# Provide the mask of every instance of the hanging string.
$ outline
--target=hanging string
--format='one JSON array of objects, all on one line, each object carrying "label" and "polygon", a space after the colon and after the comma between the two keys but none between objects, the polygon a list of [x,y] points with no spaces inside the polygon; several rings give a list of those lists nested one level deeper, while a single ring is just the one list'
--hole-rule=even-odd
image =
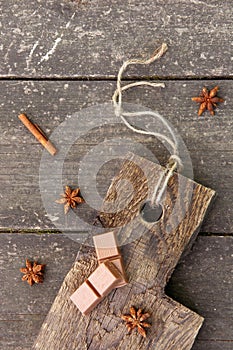
[{"label": "hanging string", "polygon": [[[131,130],[137,133],[144,135],[153,136],[158,138],[166,142],[170,145],[172,149],[172,153],[169,159],[164,172],[161,175],[155,187],[152,195],[151,202],[152,206],[160,204],[161,200],[166,189],[167,185],[175,170],[180,170],[182,167],[182,162],[179,156],[178,150],[178,146],[176,137],[173,131],[167,121],[158,114],[152,111],[132,112],[124,112],[122,108],[122,92],[130,88],[144,85],[154,87],[165,87],[165,83],[156,83],[145,81],[141,81],[128,84],[122,87],[121,84],[122,80],[122,76],[124,72],[129,65],[142,64],[148,65],[161,57],[168,49],[167,45],[164,42],[159,48],[155,50],[152,56],[148,59],[144,60],[136,59],[132,59],[125,61],[119,70],[117,78],[117,87],[112,97],[113,102],[116,116],[121,118],[124,124]],[[138,116],[143,116],[146,114],[154,116],[160,120],[169,132],[171,139],[165,135],[158,133],[135,128],[135,127],[128,122],[127,117]]]}]

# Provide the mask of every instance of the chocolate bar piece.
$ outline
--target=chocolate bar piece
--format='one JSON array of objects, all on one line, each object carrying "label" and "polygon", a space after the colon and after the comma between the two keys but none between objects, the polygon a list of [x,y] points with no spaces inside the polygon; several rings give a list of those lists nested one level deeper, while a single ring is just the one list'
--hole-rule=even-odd
[{"label": "chocolate bar piece", "polygon": [[120,281],[117,284],[115,288],[123,287],[124,286],[128,283],[128,279],[126,275],[125,269],[123,263],[122,257],[118,257],[120,258],[115,258],[107,260],[109,261],[113,264],[114,264],[116,268],[120,271],[122,277]]},{"label": "chocolate bar piece", "polygon": [[103,262],[109,261],[114,264],[116,268],[121,272],[122,278],[117,284],[115,287],[118,288],[123,286],[127,284],[127,278],[125,272],[121,255],[118,246],[115,232],[113,231],[107,233],[99,235],[93,237],[95,247],[98,260],[99,264]]},{"label": "chocolate bar piece", "polygon": [[115,255],[116,257],[120,256],[120,254],[117,242],[115,233],[113,232],[109,232],[104,234],[93,236],[94,244],[96,249],[97,257],[99,261],[114,257]]},{"label": "chocolate bar piece", "polygon": [[119,283],[122,279],[120,272],[113,263],[108,261],[100,264],[97,268],[81,286],[72,294],[70,298],[84,315],[87,315],[103,298],[105,296]]},{"label": "chocolate bar piece", "polygon": [[83,315],[87,315],[101,300],[102,299],[101,297],[96,291],[88,282],[89,281],[85,281],[71,296],[70,298],[82,313]]},{"label": "chocolate bar piece", "polygon": [[98,293],[103,297],[107,295],[121,280],[122,276],[120,272],[112,262],[107,261],[105,262],[100,264],[93,274],[92,273],[88,279],[88,280]]}]

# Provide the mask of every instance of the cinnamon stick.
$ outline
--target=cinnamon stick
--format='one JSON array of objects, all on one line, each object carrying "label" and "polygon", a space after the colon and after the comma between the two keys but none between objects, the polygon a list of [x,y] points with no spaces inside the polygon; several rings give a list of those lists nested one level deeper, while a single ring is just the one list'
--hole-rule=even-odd
[{"label": "cinnamon stick", "polygon": [[36,125],[31,122],[27,117],[25,114],[21,114],[20,113],[19,118],[21,121],[25,126],[35,137],[47,150],[50,154],[54,156],[55,155],[57,151],[55,147],[53,145],[47,138],[44,134],[42,130]]}]

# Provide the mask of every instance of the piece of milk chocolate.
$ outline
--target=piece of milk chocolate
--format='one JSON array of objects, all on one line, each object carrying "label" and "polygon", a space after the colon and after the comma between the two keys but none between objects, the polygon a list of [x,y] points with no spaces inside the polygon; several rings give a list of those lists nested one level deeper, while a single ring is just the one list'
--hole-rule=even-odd
[{"label": "piece of milk chocolate", "polygon": [[70,298],[84,315],[87,315],[103,298],[105,296],[119,283],[122,279],[120,272],[113,263],[107,261],[100,264],[97,268],[81,286],[72,294]]},{"label": "piece of milk chocolate", "polygon": [[118,246],[115,232],[113,231],[107,233],[95,236],[93,236],[94,243],[98,260],[99,264],[103,262],[110,261],[115,265],[120,272],[122,276],[121,280],[119,281],[115,287],[118,288],[123,286],[127,284],[127,279],[124,268],[123,263]]},{"label": "piece of milk chocolate", "polygon": [[120,271],[121,275],[122,276],[120,281],[119,281],[115,287],[116,288],[122,287],[126,285],[128,282],[128,281],[125,270],[123,263],[122,257],[117,257],[119,258],[114,258],[107,260],[109,261],[113,264],[114,264],[116,268]]},{"label": "piece of milk chocolate", "polygon": [[97,255],[98,260],[101,262],[101,260],[105,260],[109,258],[121,256],[120,255],[115,233],[113,231],[104,234],[93,236],[94,243]]},{"label": "piece of milk chocolate", "polygon": [[88,282],[89,281],[85,281],[71,296],[70,298],[82,313],[83,315],[87,315],[101,300],[102,299],[100,295],[96,292]]},{"label": "piece of milk chocolate", "polygon": [[120,272],[112,262],[107,261],[105,262],[100,264],[93,274],[92,273],[88,279],[88,280],[98,293],[103,297],[107,295],[121,280],[122,276]]}]

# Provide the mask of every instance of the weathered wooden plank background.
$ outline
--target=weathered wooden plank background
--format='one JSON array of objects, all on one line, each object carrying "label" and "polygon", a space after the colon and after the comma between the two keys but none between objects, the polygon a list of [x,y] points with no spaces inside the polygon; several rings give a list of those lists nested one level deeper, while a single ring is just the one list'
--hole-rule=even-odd
[{"label": "weathered wooden plank background", "polygon": [[[6,229],[10,227],[17,229],[49,229],[56,228],[46,216],[42,203],[39,190],[39,179],[38,175],[41,155],[43,151],[40,145],[25,128],[17,118],[17,114],[24,111],[40,124],[49,135],[67,116],[85,107],[110,100],[115,87],[114,83],[106,82],[38,82],[32,81],[26,82],[18,81],[4,81],[0,83],[0,89],[2,97],[2,112],[4,117],[0,121],[2,133],[0,141],[1,145],[0,162],[5,165],[0,170],[0,175],[4,185],[1,190],[2,202],[0,212],[1,228]],[[203,227],[203,232],[220,233],[233,233],[233,224],[232,220],[233,210],[231,205],[233,198],[232,184],[233,162],[232,158],[233,148],[233,127],[231,94],[233,96],[233,83],[228,81],[211,81],[211,87],[218,83],[221,87],[221,95],[227,100],[226,104],[219,107],[214,118],[207,114],[202,118],[197,117],[198,106],[191,101],[190,97],[199,93],[201,83],[190,81],[166,81],[166,89],[148,89],[138,88],[129,92],[126,96],[128,102],[135,101],[160,112],[175,126],[186,143],[193,163],[195,180],[206,186],[214,188],[218,195],[215,203]],[[66,160],[66,167],[64,171],[71,183],[78,172],[79,162],[90,147],[103,141],[105,137],[109,138],[124,135],[135,141],[139,141],[151,147],[157,155],[152,138],[139,137],[122,126],[117,129],[109,126],[104,133],[94,129],[92,134],[78,140],[73,147]],[[99,189],[104,197],[111,180],[111,176],[107,175],[108,180],[106,184],[106,169],[99,174]],[[117,170],[112,169],[112,176]],[[206,80],[202,84],[209,84]]]},{"label": "weathered wooden plank background", "polygon": [[114,78],[121,63],[129,57],[133,57],[137,54],[150,54],[162,41],[166,41],[171,47],[165,59],[155,66],[147,67],[135,67],[127,74],[132,77],[144,76],[179,77],[232,77],[231,43],[232,37],[233,11],[230,0],[221,2],[214,0],[210,3],[198,0],[168,0],[165,5],[163,0],[152,1],[138,0],[129,1],[109,0],[105,1],[93,0],[86,0],[86,5],[77,6],[77,1],[62,0],[64,1],[44,0],[32,2],[28,0],[17,2],[13,0],[6,1],[2,0],[2,25],[4,37],[1,53],[1,75],[8,77],[75,77]]},{"label": "weathered wooden plank background", "polygon": [[[187,145],[193,162],[195,180],[216,190],[218,195],[203,225],[201,234],[190,255],[185,258],[177,268],[167,289],[169,295],[205,317],[206,321],[194,346],[194,350],[230,350],[233,346],[232,316],[233,312],[233,243],[232,204],[233,144],[232,97],[233,93],[232,70],[233,8],[230,0],[205,2],[197,0],[156,1],[136,0],[127,1],[111,0],[86,1],[84,5],[70,0],[10,1],[2,0],[0,4],[0,24],[1,28],[0,51],[0,91],[1,95],[0,138],[0,269],[1,273],[0,348],[6,350],[19,350],[30,349],[63,279],[75,258],[79,246],[65,236],[55,233],[56,229],[46,215],[39,192],[39,164],[42,151],[41,147],[18,121],[17,116],[20,112],[28,113],[49,135],[67,116],[88,106],[109,101],[114,90],[117,71],[124,60],[130,57],[147,56],[163,41],[168,42],[169,50],[163,58],[149,67],[132,67],[126,74],[127,79],[163,79],[166,84],[166,89],[152,89],[138,88],[125,94],[126,101],[141,103],[161,113],[177,128]],[[67,181],[73,182],[78,169],[78,163],[88,149],[116,131],[109,127],[101,133],[95,129],[87,138],[77,140],[66,160]],[[214,118],[206,114],[201,118],[197,117],[197,105],[190,100],[205,84],[210,88],[218,84],[220,88],[219,95],[227,101],[218,108]],[[24,263],[26,257],[39,259],[47,265],[45,284],[33,288],[21,283],[19,269]],[[103,197],[117,169],[117,165],[113,164],[100,173],[98,187]],[[118,133],[144,143],[154,151],[152,139],[135,136],[122,127]]]}]

